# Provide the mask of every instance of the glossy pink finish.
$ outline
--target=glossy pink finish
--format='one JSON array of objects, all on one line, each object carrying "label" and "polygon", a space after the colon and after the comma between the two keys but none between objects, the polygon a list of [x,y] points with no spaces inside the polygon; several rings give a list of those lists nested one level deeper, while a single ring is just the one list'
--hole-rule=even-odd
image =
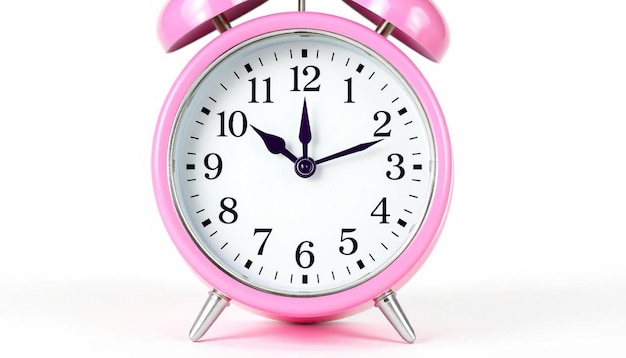
[{"label": "glossy pink finish", "polygon": [[[218,37],[205,47],[190,61],[174,84],[163,106],[154,136],[152,170],[154,189],[161,216],[174,243],[184,258],[203,281],[240,303],[264,315],[293,322],[313,322],[339,318],[373,306],[373,299],[390,289],[397,290],[417,271],[433,248],[445,220],[452,187],[452,159],[449,139],[443,115],[434,95],[426,81],[410,59],[387,39],[376,34],[370,29],[346,19],[319,13],[298,12],[277,14],[256,19],[232,28]],[[358,286],[339,293],[310,298],[281,296],[256,290],[232,278],[209,261],[189,236],[177,214],[168,185],[168,151],[169,141],[177,112],[187,92],[206,67],[234,46],[254,37],[268,32],[293,29],[314,29],[337,33],[351,38],[364,44],[384,57],[397,68],[418,95],[430,122],[435,142],[435,149],[438,160],[436,168],[436,182],[430,209],[419,232],[401,255],[380,274]]]},{"label": "glossy pink finish", "polygon": [[437,7],[429,0],[403,0],[399,1],[387,0],[343,0],[351,7],[377,25],[386,20],[395,26],[395,30],[390,34],[395,37],[414,50],[431,60],[437,62],[441,61],[445,54],[449,45],[449,32],[444,19]]},{"label": "glossy pink finish", "polygon": [[172,52],[177,50],[214,31],[215,27],[211,19],[223,13],[227,20],[232,21],[257,7],[267,0],[170,0],[162,11],[157,26],[158,37],[164,49],[168,52]]}]

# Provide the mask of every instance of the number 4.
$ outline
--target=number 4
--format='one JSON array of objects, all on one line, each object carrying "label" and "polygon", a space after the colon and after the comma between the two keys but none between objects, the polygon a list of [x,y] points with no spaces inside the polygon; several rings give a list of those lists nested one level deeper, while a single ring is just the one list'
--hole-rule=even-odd
[{"label": "number 4", "polygon": [[375,208],[371,213],[372,218],[373,217],[381,217],[382,219],[380,223],[383,224],[388,224],[387,218],[390,216],[387,212],[387,199],[385,196],[378,204]]}]

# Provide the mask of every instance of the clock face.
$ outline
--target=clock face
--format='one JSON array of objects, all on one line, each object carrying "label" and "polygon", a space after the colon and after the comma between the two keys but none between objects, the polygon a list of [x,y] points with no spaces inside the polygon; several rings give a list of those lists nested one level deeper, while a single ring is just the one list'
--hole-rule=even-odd
[{"label": "clock face", "polygon": [[232,49],[212,64],[189,90],[178,112],[170,141],[169,154],[170,187],[179,216],[190,236],[208,259],[233,278],[262,291],[289,296],[318,296],[342,291],[360,284],[380,273],[399,256],[415,236],[430,205],[434,185],[436,160],[431,131],[420,102],[400,74],[379,55],[348,39],[324,32],[307,30],[271,33],[255,38]]}]

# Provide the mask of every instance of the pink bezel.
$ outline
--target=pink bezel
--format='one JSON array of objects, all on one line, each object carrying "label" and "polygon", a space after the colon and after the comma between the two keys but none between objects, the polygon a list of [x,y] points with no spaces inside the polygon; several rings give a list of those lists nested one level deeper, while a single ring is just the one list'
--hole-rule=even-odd
[{"label": "pink bezel", "polygon": [[[174,244],[188,263],[204,282],[230,297],[233,301],[238,302],[262,314],[273,318],[297,322],[312,322],[339,318],[374,305],[373,299],[390,289],[397,290],[417,271],[433,248],[445,220],[452,187],[452,159],[449,138],[443,115],[435,97],[426,81],[410,59],[389,41],[366,27],[343,18],[325,14],[305,12],[275,14],[249,21],[222,34],[201,50],[188,64],[175,82],[164,103],[156,129],[153,145],[152,172],[155,195],[162,218]],[[402,74],[415,91],[430,121],[437,160],[436,181],[430,208],[418,233],[402,254],[380,274],[357,286],[341,292],[319,297],[288,297],[256,290],[234,279],[212,263],[190,237],[177,213],[169,187],[168,168],[168,153],[170,137],[178,110],[189,89],[210,64],[230,49],[247,40],[266,33],[292,29],[306,29],[326,31],[348,37],[361,43],[383,56]]]}]

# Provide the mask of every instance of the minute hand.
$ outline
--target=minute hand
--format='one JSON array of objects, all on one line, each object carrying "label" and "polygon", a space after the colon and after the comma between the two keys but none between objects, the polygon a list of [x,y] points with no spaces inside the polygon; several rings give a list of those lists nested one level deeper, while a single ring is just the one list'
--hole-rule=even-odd
[{"label": "minute hand", "polygon": [[368,148],[381,141],[383,139],[375,141],[361,144],[353,147],[334,154],[315,161],[315,164],[318,165],[331,160],[337,159],[341,157],[360,152]]}]

